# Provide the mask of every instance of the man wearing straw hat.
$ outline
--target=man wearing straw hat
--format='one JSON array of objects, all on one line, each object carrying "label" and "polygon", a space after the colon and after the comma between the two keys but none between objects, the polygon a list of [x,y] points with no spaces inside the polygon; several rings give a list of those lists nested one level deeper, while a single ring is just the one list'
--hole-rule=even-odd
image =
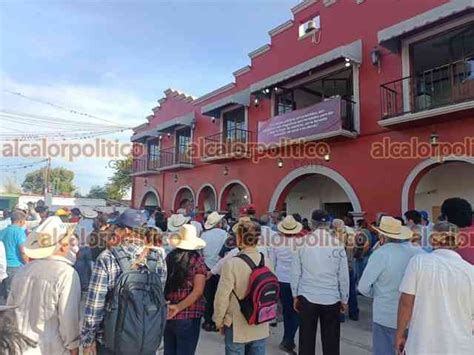
[{"label": "man wearing straw hat", "polygon": [[181,226],[188,223],[190,221],[190,217],[187,217],[180,213],[178,214],[173,214],[168,218],[167,223],[167,228],[168,232],[178,232]]},{"label": "man wearing straw hat", "polygon": [[76,241],[73,235],[75,224],[65,223],[57,216],[53,216],[46,219],[36,230],[31,232],[24,247],[24,252],[32,261],[20,269],[13,279],[11,290],[7,304],[19,306],[15,311],[21,333],[37,343],[38,352],[32,351],[30,353],[53,354],[78,354],[80,331],[79,325],[80,317],[80,281],[71,261],[72,243]]},{"label": "man wearing straw hat", "polygon": [[373,355],[386,355],[395,354],[395,339],[398,304],[400,295],[399,288],[406,268],[411,258],[421,250],[410,246],[412,232],[409,228],[402,226],[401,221],[389,216],[382,216],[379,227],[373,229],[379,234],[381,247],[372,253],[358,285],[358,289],[364,296],[373,298],[373,332]]},{"label": "man wearing straw hat", "polygon": [[[459,245],[459,230],[457,226],[448,222],[440,222],[433,226],[430,240],[434,252],[419,254],[410,260],[400,287],[401,294],[398,312],[398,320],[396,338],[396,348],[399,353],[414,354],[442,354],[469,355],[473,353],[474,345],[473,326],[474,312],[474,268],[455,251]],[[406,330],[409,325],[408,338],[406,340]]]},{"label": "man wearing straw hat", "polygon": [[[214,211],[207,218],[204,226],[205,230],[202,234],[201,238],[206,242],[206,246],[203,250],[203,254],[206,266],[208,271],[212,269],[220,259],[219,254],[228,236],[227,232],[222,229],[222,220],[224,215]],[[206,309],[204,315],[204,322],[202,328],[206,331],[216,331],[215,325],[212,319],[214,311],[213,305],[219,279],[219,275],[211,275],[209,279],[206,282],[206,286],[204,292],[204,296],[206,300]]]},{"label": "man wearing straw hat", "polygon": [[293,307],[293,297],[291,289],[291,271],[293,260],[293,256],[295,244],[295,238],[302,237],[302,224],[296,221],[293,215],[288,215],[282,221],[277,224],[278,236],[273,236],[272,241],[273,246],[270,250],[271,256],[280,287],[280,298],[282,306],[284,329],[283,338],[279,346],[280,350],[290,354],[296,354],[295,350],[296,346],[294,338],[299,325],[298,315]]}]

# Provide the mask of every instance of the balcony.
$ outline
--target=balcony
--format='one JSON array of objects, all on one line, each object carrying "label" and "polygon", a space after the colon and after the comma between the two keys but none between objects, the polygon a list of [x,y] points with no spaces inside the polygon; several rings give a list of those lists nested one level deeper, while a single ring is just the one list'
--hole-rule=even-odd
[{"label": "balcony", "polygon": [[229,130],[205,137],[202,158],[202,162],[221,162],[229,160],[249,158],[251,153],[250,145],[253,140],[253,132],[244,129],[234,128]]},{"label": "balcony", "polygon": [[378,123],[383,126],[389,126],[466,110],[474,108],[474,59],[455,62],[425,71],[421,74],[392,81],[381,85],[381,111],[382,120]]},{"label": "balcony", "polygon": [[134,159],[132,166],[132,175],[140,175],[144,176],[158,173],[162,171],[169,171],[193,168],[194,166],[192,155],[187,145],[176,147],[175,146],[161,149],[155,159],[143,158]]},{"label": "balcony", "polygon": [[258,143],[271,147],[277,145],[285,145],[339,137],[355,138],[357,135],[355,120],[357,106],[355,101],[338,96],[334,96],[323,100],[310,106],[281,114],[263,122],[259,122],[258,135]]}]

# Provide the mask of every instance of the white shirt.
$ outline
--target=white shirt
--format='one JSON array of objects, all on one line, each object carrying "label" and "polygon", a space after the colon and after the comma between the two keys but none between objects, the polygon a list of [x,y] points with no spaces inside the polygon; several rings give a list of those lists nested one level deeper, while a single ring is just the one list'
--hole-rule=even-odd
[{"label": "white shirt", "polygon": [[291,287],[293,296],[304,296],[310,303],[325,305],[331,305],[341,302],[347,304],[349,296],[349,275],[347,258],[344,245],[324,229],[318,229],[311,233],[299,239],[300,243],[296,250],[295,256],[293,260],[291,275]]},{"label": "white shirt", "polygon": [[225,230],[218,228],[213,228],[202,233],[201,238],[206,242],[206,246],[203,250],[203,254],[206,266],[210,269],[220,260],[219,254],[228,236],[227,232]]},{"label": "white shirt", "polygon": [[22,267],[15,275],[12,281],[11,290],[7,303],[9,305],[17,305],[18,307],[15,311],[20,333],[30,338],[38,343],[38,347],[28,350],[25,354],[69,355],[71,350],[79,347],[80,329],[80,302],[81,292],[79,276],[68,259],[57,256],[52,256],[47,259],[37,260],[31,262]]},{"label": "white shirt", "polygon": [[291,283],[291,272],[294,255],[295,245],[293,241],[299,237],[288,237],[282,236],[277,233],[273,232],[272,241],[272,245],[276,245],[270,249],[270,256],[271,256],[277,278],[278,278],[279,282],[286,283]]},{"label": "white shirt", "polygon": [[202,235],[203,229],[202,224],[196,221],[190,221],[190,224],[194,226],[195,227],[197,231],[197,235],[198,237]]},{"label": "white shirt", "polygon": [[474,317],[474,267],[462,259],[460,255],[453,251],[441,249],[430,253],[420,254],[412,258],[409,263],[403,280],[400,287],[400,292],[416,296],[409,329],[409,333],[406,345],[406,355],[424,354],[435,355],[472,355],[474,347],[474,338],[472,324]]},{"label": "white shirt", "polygon": [[0,241],[0,283],[5,279],[8,277],[6,270],[7,270],[7,263],[5,250],[4,245],[2,241]]}]

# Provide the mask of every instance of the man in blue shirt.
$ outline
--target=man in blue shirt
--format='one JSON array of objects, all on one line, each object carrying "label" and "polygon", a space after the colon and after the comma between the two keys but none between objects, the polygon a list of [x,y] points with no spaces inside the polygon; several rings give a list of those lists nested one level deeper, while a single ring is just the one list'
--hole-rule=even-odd
[{"label": "man in blue shirt", "polygon": [[11,281],[14,275],[24,264],[26,260],[26,256],[24,256],[23,245],[26,241],[26,233],[25,228],[27,215],[20,211],[16,211],[11,214],[11,225],[0,231],[0,241],[2,241],[4,245],[7,264],[7,273],[8,277],[0,284],[0,298],[2,297],[6,300],[10,289]]},{"label": "man in blue shirt", "polygon": [[380,235],[381,247],[372,253],[358,285],[359,291],[365,296],[374,298],[373,307],[373,355],[386,355],[395,354],[395,338],[397,326],[397,314],[400,295],[399,288],[408,264],[411,257],[423,250],[419,248],[413,248],[409,241],[412,236],[412,232],[409,228],[402,226],[401,221],[389,216],[383,216],[379,227],[373,227]]}]

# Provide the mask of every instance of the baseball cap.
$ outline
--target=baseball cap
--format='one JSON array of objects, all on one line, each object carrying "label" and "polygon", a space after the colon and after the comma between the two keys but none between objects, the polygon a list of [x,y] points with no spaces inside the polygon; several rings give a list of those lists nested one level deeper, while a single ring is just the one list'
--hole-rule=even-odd
[{"label": "baseball cap", "polygon": [[319,209],[312,211],[312,220],[319,222],[329,222],[330,220],[329,214],[326,211]]},{"label": "baseball cap", "polygon": [[422,210],[421,212],[420,210],[420,214],[423,219],[428,221],[429,220],[429,216],[427,211]]},{"label": "baseball cap", "polygon": [[144,211],[133,209],[127,209],[114,220],[110,221],[110,223],[121,227],[138,228],[143,226],[147,221]]}]

